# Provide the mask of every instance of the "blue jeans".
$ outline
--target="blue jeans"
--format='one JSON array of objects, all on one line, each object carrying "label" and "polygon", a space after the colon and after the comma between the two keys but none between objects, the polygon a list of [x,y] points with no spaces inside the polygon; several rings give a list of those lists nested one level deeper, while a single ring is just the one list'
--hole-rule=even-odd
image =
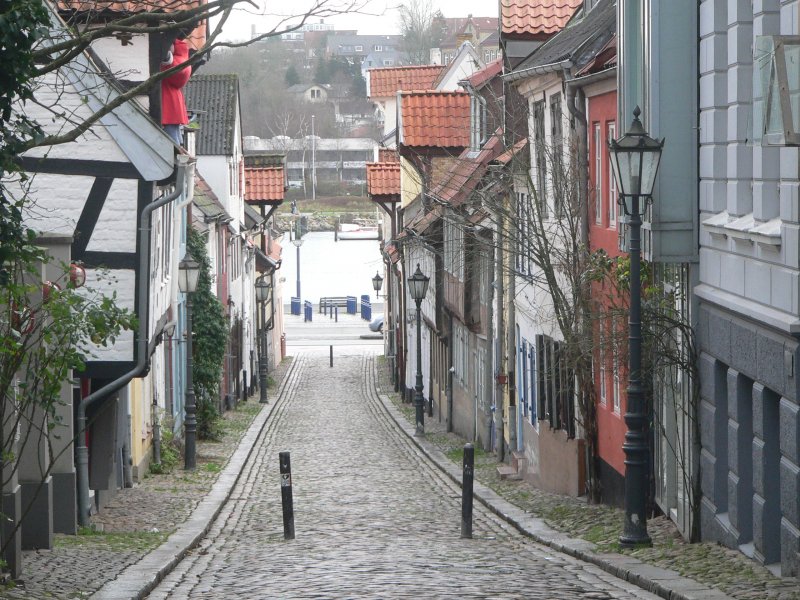
[{"label": "blue jeans", "polygon": [[183,125],[177,124],[168,124],[163,126],[164,130],[173,141],[179,146],[183,146],[183,138],[182,133],[183,129]]}]

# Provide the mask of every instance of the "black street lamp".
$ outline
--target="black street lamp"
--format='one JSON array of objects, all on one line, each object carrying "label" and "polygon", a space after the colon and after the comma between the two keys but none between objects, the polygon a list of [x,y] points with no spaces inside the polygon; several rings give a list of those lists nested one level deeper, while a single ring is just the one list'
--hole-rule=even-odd
[{"label": "black street lamp", "polygon": [[627,428],[623,449],[625,453],[625,517],[623,533],[620,537],[620,544],[626,547],[652,543],[647,531],[646,513],[649,461],[647,427],[641,369],[642,340],[641,323],[641,277],[640,264],[642,216],[652,198],[654,184],[664,143],[648,136],[639,118],[640,110],[637,106],[634,111],[634,119],[627,133],[621,139],[609,141],[612,169],[619,190],[620,204],[629,218],[630,236],[629,250],[630,262],[629,357],[629,380],[627,390],[627,406],[624,418]]},{"label": "black street lamp", "polygon": [[185,470],[194,470],[196,466],[196,433],[197,429],[196,410],[196,401],[193,386],[192,329],[192,295],[197,289],[200,272],[200,266],[192,257],[188,251],[179,264],[179,290],[186,294],[186,376],[184,436],[185,440]]},{"label": "black street lamp", "polygon": [[382,287],[383,277],[376,270],[376,275],[372,279],[373,287],[376,293],[376,297],[379,297],[379,293]]},{"label": "black street lamp", "polygon": [[304,241],[300,234],[300,221],[297,220],[296,224],[295,236],[292,242],[296,248],[296,252],[297,266],[296,270],[297,274],[296,283],[296,297],[301,300],[301,290],[300,267],[300,248]]},{"label": "black street lamp", "polygon": [[[258,278],[255,284],[256,298],[261,305],[261,321],[260,340],[261,350],[259,354],[259,374],[260,396],[259,402],[265,405],[268,401],[267,394],[267,378],[268,374],[267,355],[268,350],[267,335],[268,324],[266,317],[266,306],[268,302],[272,309],[272,286],[268,276],[265,274]],[[270,310],[270,320],[272,317],[272,311]]]},{"label": "black street lamp", "polygon": [[408,278],[408,284],[409,292],[416,304],[416,324],[417,358],[416,383],[415,387],[414,400],[416,419],[416,435],[420,436],[424,434],[423,382],[421,364],[422,360],[421,345],[421,317],[420,310],[422,301],[426,295],[430,279],[421,272],[419,264],[417,264],[417,268],[414,274]]}]

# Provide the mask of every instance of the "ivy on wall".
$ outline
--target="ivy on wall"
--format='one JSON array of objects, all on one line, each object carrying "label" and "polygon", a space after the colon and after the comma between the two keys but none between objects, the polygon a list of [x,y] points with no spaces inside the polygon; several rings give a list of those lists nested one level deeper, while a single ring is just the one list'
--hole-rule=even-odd
[{"label": "ivy on wall", "polygon": [[218,437],[218,401],[228,334],[223,306],[212,291],[211,265],[206,246],[206,236],[190,227],[187,240],[187,247],[194,259],[201,266],[197,290],[192,296],[193,320],[193,377],[197,406],[197,431],[199,439],[214,439]]}]

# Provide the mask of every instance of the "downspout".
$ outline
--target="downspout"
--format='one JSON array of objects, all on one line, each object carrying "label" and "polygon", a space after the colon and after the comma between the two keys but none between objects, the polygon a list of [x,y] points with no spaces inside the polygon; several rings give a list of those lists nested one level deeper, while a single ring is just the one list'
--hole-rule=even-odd
[{"label": "downspout", "polygon": [[84,398],[78,403],[76,411],[77,437],[76,458],[77,468],[76,477],[77,481],[78,525],[88,527],[90,512],[89,489],[88,452],[86,444],[86,414],[89,407],[105,401],[133,379],[144,374],[148,365],[148,359],[149,285],[149,257],[151,234],[151,216],[154,211],[172,202],[184,193],[185,181],[189,167],[189,156],[179,154],[178,159],[176,188],[173,192],[154,201],[144,208],[140,217],[139,236],[140,250],[138,274],[138,291],[139,321],[137,340],[137,364],[132,370]]},{"label": "downspout", "polygon": [[[491,421],[491,408],[493,395],[491,381],[492,380],[494,347],[493,339],[494,323],[494,287],[495,275],[491,269],[487,269],[487,292],[488,296],[487,301],[487,354],[484,363],[485,396],[484,400],[487,422]],[[489,265],[494,264],[494,248],[490,246],[487,250],[489,254]],[[490,436],[483,443],[484,449],[490,449]],[[476,440],[478,436],[476,423]]]},{"label": "downspout", "polygon": [[503,420],[505,396],[503,379],[506,373],[505,365],[506,361],[506,353],[502,350],[505,338],[505,321],[504,316],[505,292],[504,288],[505,268],[505,246],[507,242],[504,238],[506,215],[503,215],[500,220],[500,230],[498,234],[497,246],[499,250],[497,260],[496,282],[498,286],[497,291],[497,341],[501,344],[498,349],[497,362],[497,371],[494,413],[496,448],[498,462],[504,462],[504,431]]}]

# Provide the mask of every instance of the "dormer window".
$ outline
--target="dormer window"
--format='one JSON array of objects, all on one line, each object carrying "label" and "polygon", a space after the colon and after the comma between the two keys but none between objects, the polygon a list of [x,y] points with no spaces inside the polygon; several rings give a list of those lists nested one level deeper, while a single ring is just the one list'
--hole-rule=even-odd
[{"label": "dormer window", "polygon": [[471,92],[470,99],[470,149],[475,152],[479,151],[486,140],[486,120],[486,101],[479,95]]},{"label": "dormer window", "polygon": [[765,145],[800,145],[800,36],[758,36],[754,45],[754,95],[753,107],[754,139]]}]

